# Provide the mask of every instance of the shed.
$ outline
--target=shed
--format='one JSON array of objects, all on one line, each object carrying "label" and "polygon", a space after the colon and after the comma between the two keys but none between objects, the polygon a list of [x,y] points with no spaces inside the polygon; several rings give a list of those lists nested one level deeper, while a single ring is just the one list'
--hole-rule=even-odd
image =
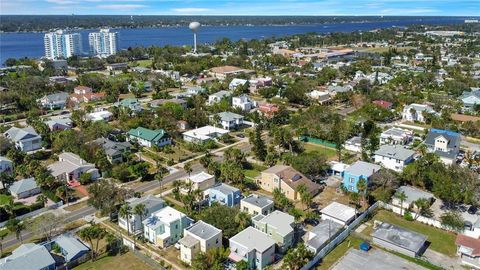
[{"label": "shed", "polygon": [[376,228],[372,234],[373,243],[384,248],[398,252],[408,256],[414,257],[419,256],[425,251],[426,247],[425,243],[426,243],[427,238],[425,235],[411,231],[401,227],[384,222],[381,222]]}]

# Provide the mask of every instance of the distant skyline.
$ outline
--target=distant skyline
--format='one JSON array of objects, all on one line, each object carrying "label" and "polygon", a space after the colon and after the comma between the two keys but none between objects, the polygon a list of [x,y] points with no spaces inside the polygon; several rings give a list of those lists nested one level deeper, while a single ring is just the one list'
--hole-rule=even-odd
[{"label": "distant skyline", "polygon": [[350,16],[377,15],[392,16],[396,15],[405,16],[480,16],[480,0],[461,0],[457,1],[447,0],[322,0],[318,1],[308,0],[232,0],[228,1],[210,0],[0,0],[0,15],[14,14],[35,15],[70,14],[85,15],[300,15],[339,15]]}]

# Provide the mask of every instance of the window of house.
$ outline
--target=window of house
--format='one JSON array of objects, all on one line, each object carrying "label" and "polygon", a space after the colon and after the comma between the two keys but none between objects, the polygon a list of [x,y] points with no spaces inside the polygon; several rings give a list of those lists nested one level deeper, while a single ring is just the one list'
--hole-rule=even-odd
[{"label": "window of house", "polygon": [[355,182],[355,178],[351,177],[350,176],[350,180],[349,178],[350,183],[354,183]]}]

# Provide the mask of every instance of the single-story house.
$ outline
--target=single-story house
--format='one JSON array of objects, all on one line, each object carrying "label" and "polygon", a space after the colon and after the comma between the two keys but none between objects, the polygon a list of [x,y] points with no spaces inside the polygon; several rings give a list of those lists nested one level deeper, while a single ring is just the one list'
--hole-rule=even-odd
[{"label": "single-story house", "polygon": [[13,172],[13,162],[9,159],[3,156],[0,156],[0,174],[5,173],[9,175],[11,175]]},{"label": "single-story house", "polygon": [[222,99],[226,98],[230,98],[232,94],[230,93],[232,92],[222,90],[222,91],[217,92],[210,95],[209,94],[208,103],[210,105],[212,105],[216,103],[221,101]]},{"label": "single-story house", "polygon": [[324,220],[331,220],[338,223],[343,226],[343,225],[347,225],[352,221],[355,219],[356,211],[355,209],[349,206],[336,202],[332,202],[327,206],[322,209],[321,210],[321,219]]},{"label": "single-story house", "polygon": [[148,147],[152,147],[154,146],[161,147],[172,144],[172,138],[167,134],[165,130],[161,129],[153,130],[141,127],[137,127],[136,129],[131,129],[128,133],[128,138],[127,136],[128,141],[134,141],[139,143],[140,145]]},{"label": "single-story house", "polygon": [[427,236],[416,232],[411,231],[401,227],[384,222],[380,222],[382,223],[378,224],[371,235],[373,240],[373,243],[384,248],[398,252],[408,256],[414,257],[419,256],[426,250],[426,246]]},{"label": "single-story house", "polygon": [[9,187],[9,191],[11,195],[18,199],[21,199],[33,196],[38,194],[42,192],[40,188],[37,184],[34,178],[32,177],[33,178],[28,178],[17,181],[16,181]]},{"label": "single-story house", "polygon": [[98,179],[100,176],[99,170],[95,166],[95,164],[88,163],[77,155],[69,152],[65,152],[58,155],[59,161],[49,165],[47,167],[51,174],[56,178],[61,180],[70,181],[78,180],[81,175],[85,173],[89,173],[91,175],[91,179],[94,180]]},{"label": "single-story house", "polygon": [[70,118],[55,118],[57,119],[53,119],[45,121],[45,124],[49,127],[50,131],[65,130],[71,129],[72,127],[72,122]]},{"label": "single-story house", "polygon": [[223,135],[229,133],[229,131],[224,129],[208,125],[203,127],[181,133],[183,134],[183,139],[188,142],[197,143],[201,144],[209,140],[212,140],[222,136]]},{"label": "single-story house", "polygon": [[66,262],[71,262],[79,260],[86,258],[89,254],[90,248],[77,238],[70,235],[63,234],[54,239],[54,243],[59,246],[60,252],[64,257]]},{"label": "single-story house", "polygon": [[326,220],[321,220],[319,224],[314,227],[304,235],[304,241],[305,245],[309,250],[315,254],[321,250],[324,246],[340,232],[342,225],[337,222],[335,222],[330,219],[324,219]]},{"label": "single-story house", "polygon": [[86,116],[87,119],[94,122],[99,121],[109,121],[112,119],[113,115],[114,114],[107,110],[102,110],[96,112],[88,113]]},{"label": "single-story house", "polygon": [[425,199],[432,204],[435,199],[434,195],[431,193],[412,186],[400,186],[396,191],[396,193],[401,193],[403,192],[406,196],[406,197],[403,201],[403,205],[402,203],[400,199],[399,199],[395,196],[392,197],[392,202],[391,200],[392,205],[398,206],[407,209],[411,207],[415,207],[413,203],[419,199]]},{"label": "single-story house", "polygon": [[480,269],[480,239],[467,236],[462,234],[458,234],[455,243],[457,247],[457,254],[460,258],[462,263],[467,266],[477,268],[475,269]]},{"label": "single-story house", "polygon": [[0,260],[0,269],[3,270],[56,270],[56,262],[45,246],[37,244],[31,243],[26,243],[28,244],[23,244],[14,250],[11,255],[4,258]]},{"label": "single-story house", "polygon": [[128,152],[129,152],[132,147],[132,145],[128,142],[116,142],[106,138],[102,137],[93,141],[92,143],[96,144],[102,147],[104,150],[108,160],[112,163],[116,163],[124,161],[123,160],[123,155]]},{"label": "single-story house", "polygon": [[399,128],[393,127],[385,131],[380,134],[380,143],[383,144],[401,145],[405,145],[409,143],[413,138],[413,132],[408,130],[401,129]]},{"label": "single-story house", "polygon": [[45,96],[37,100],[41,107],[45,109],[49,109],[52,110],[57,109],[61,109],[65,108],[69,95],[65,92],[58,92],[60,93],[50,94]]},{"label": "single-story house", "polygon": [[362,151],[361,141],[361,137],[359,136],[355,136],[345,141],[344,146],[344,147],[346,150],[354,152],[359,153]]}]

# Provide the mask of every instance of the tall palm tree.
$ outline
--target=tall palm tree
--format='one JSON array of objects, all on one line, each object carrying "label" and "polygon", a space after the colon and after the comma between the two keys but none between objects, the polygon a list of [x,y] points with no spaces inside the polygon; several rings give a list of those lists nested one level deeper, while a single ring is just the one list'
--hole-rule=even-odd
[{"label": "tall palm tree", "polygon": [[156,174],[155,175],[155,179],[159,182],[160,192],[160,196],[162,193],[162,187],[163,179],[165,175],[165,173],[163,169],[163,168],[159,170],[158,170]]},{"label": "tall palm tree", "polygon": [[[148,213],[148,209],[147,209],[145,204],[141,203],[136,205],[133,210],[133,214],[140,217],[140,222],[142,222],[147,215]],[[133,235],[134,241],[134,246],[136,246],[135,240],[136,242],[136,236],[134,231],[134,237]],[[143,226],[141,226],[142,228],[142,236],[143,234]]]},{"label": "tall palm tree", "polygon": [[21,233],[25,228],[25,224],[17,219],[16,218],[12,218],[7,221],[6,226],[8,230],[15,233],[16,237],[16,239],[21,241],[23,244],[23,241]]},{"label": "tall palm tree", "polygon": [[357,187],[358,193],[362,195],[362,197],[364,205],[368,204],[367,203],[367,181],[365,179],[361,178],[357,183]]},{"label": "tall palm tree", "polygon": [[403,215],[403,202],[408,198],[404,191],[400,192],[396,192],[394,196],[399,200],[400,200],[400,215],[404,216]]},{"label": "tall palm tree", "polygon": [[184,164],[184,168],[185,172],[187,172],[189,176],[190,177],[192,170],[193,172],[192,165],[190,162],[188,162]]},{"label": "tall palm tree", "polygon": [[36,201],[36,202],[41,203],[42,203],[43,206],[45,206],[46,202],[47,204],[48,199],[45,195],[41,194],[37,196]]},{"label": "tall palm tree", "polygon": [[242,230],[249,226],[251,221],[250,216],[247,212],[241,211],[235,216],[235,221],[239,226],[240,230]]},{"label": "tall palm tree", "polygon": [[120,217],[125,218],[127,222],[127,232],[129,236],[130,234],[130,218],[132,213],[132,209],[130,205],[127,203],[125,203],[120,207],[119,212]]}]

